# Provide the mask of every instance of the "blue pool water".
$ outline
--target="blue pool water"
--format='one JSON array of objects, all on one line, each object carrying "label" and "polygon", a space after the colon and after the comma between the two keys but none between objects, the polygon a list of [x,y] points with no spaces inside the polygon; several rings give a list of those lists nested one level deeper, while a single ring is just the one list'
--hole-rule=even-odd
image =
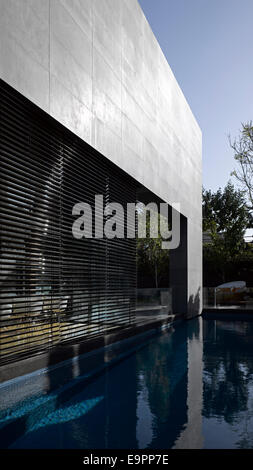
[{"label": "blue pool water", "polygon": [[117,345],[95,355],[91,354],[55,367],[0,386],[0,448],[79,448],[83,449],[110,448],[142,449],[199,448],[253,448],[253,322],[240,321],[204,320],[200,318],[179,324],[168,331]]}]

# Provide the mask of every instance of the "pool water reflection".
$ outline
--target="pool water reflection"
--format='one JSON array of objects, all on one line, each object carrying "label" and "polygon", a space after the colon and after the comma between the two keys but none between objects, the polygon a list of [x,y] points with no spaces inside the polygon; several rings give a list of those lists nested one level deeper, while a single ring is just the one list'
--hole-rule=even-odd
[{"label": "pool water reflection", "polygon": [[253,448],[253,322],[212,320],[203,320],[199,318],[181,324],[169,331],[151,338],[135,349],[128,356],[113,364],[107,363],[104,370],[88,383],[81,379],[73,379],[67,386],[58,388],[45,396],[29,398],[29,402],[6,412],[0,411],[0,445],[12,448],[115,448],[137,449],[142,448],[164,449],[175,448]]}]

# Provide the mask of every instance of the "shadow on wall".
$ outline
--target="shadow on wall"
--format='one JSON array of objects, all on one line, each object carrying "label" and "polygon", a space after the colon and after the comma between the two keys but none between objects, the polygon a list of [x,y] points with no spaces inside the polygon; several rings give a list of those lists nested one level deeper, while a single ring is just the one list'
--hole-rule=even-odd
[{"label": "shadow on wall", "polygon": [[197,292],[196,295],[191,295],[188,301],[188,316],[193,317],[201,314],[200,308],[201,304],[201,300],[200,296],[201,288],[199,287]]}]

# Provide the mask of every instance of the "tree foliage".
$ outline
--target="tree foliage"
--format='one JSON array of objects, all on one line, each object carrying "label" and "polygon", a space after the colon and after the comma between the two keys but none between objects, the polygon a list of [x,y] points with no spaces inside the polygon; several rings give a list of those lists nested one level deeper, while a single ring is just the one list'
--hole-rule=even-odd
[{"label": "tree foliage", "polygon": [[241,247],[246,229],[251,225],[251,220],[244,195],[241,190],[236,190],[231,182],[228,182],[223,191],[220,187],[217,192],[214,192],[203,190],[203,201],[202,205],[203,211],[203,231],[209,231],[213,240],[218,242],[232,253],[237,251]]},{"label": "tree foliage", "polygon": [[[162,249],[162,238],[159,230],[157,239],[150,236],[151,222],[150,212],[147,212],[146,216],[147,218],[146,226],[147,232],[145,238],[137,238],[137,257],[138,269],[139,273],[143,272],[150,276],[150,282],[149,287],[153,286],[157,288],[160,287],[160,284],[163,278],[168,278],[169,268],[169,250],[165,249]],[[161,215],[157,213],[159,226],[164,222]]]},{"label": "tree foliage", "polygon": [[243,191],[247,198],[248,206],[251,212],[253,210],[253,126],[252,121],[242,124],[239,137],[232,142],[230,138],[230,144],[234,152],[234,157],[236,161],[237,165],[236,169],[232,173],[239,183]]},{"label": "tree foliage", "polygon": [[[204,274],[204,285],[211,285],[213,280],[217,284],[231,280],[234,275],[236,277],[235,265],[238,269],[240,264],[239,259],[241,259],[245,249],[244,235],[246,230],[251,224],[251,219],[243,191],[235,189],[230,181],[223,190],[221,189],[215,192],[203,190],[203,231],[208,231],[211,238],[211,243],[206,243],[203,248]],[[252,257],[252,252],[247,254]],[[237,273],[240,274],[240,268]]]}]

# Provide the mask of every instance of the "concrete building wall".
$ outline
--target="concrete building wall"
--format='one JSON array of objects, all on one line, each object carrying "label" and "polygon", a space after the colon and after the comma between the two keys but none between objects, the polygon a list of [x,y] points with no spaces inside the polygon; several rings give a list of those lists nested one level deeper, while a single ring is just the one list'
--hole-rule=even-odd
[{"label": "concrete building wall", "polygon": [[201,200],[202,177],[201,158],[201,131],[142,11],[137,0],[0,0],[0,77],[143,184],[168,203],[181,202],[181,213],[188,218],[188,285],[189,315],[196,314],[201,308],[202,263]]}]

